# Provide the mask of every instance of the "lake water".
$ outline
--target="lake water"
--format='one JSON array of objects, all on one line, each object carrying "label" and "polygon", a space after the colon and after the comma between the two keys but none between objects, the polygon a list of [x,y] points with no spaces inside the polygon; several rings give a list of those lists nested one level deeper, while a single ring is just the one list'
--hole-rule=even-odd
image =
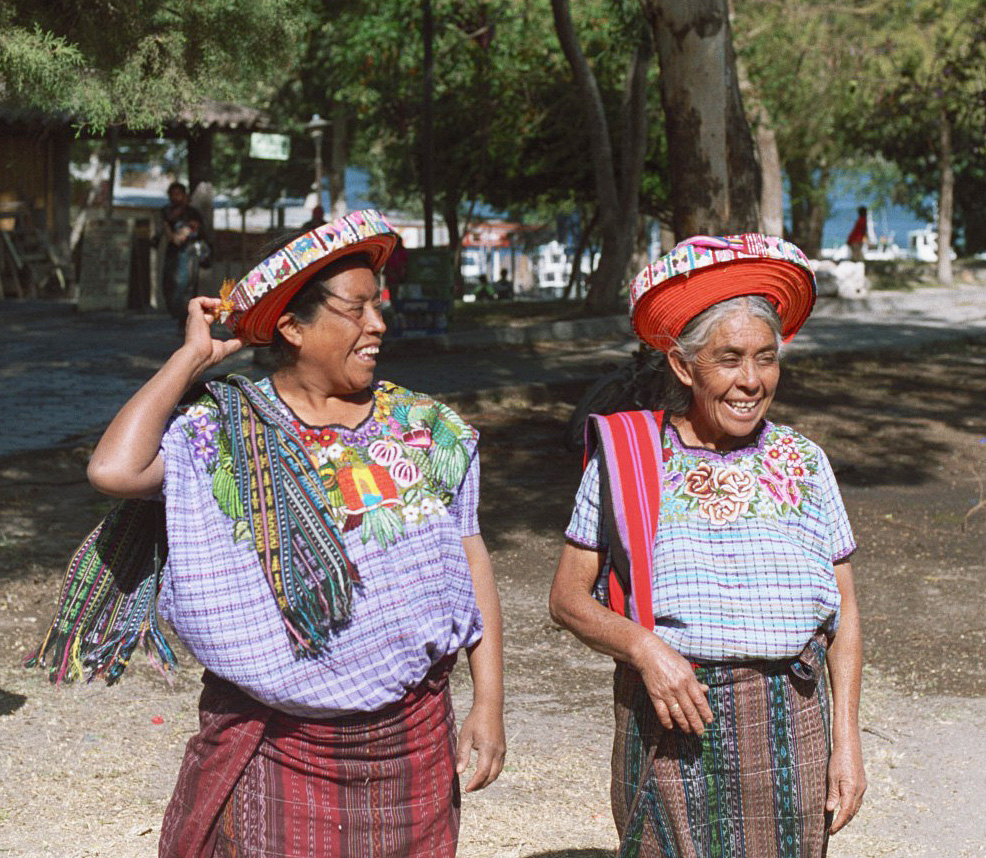
[{"label": "lake water", "polygon": [[[844,179],[837,179],[829,193],[829,214],[824,226],[822,244],[823,248],[837,248],[844,245],[857,216],[857,208],[861,205],[867,206],[874,236],[879,240],[885,237],[902,248],[907,248],[908,232],[929,226],[929,220],[921,218],[902,206],[881,204],[877,201],[869,199],[858,188],[866,186],[863,181],[850,182]],[[790,224],[789,213],[786,207],[785,212],[786,221]]]}]

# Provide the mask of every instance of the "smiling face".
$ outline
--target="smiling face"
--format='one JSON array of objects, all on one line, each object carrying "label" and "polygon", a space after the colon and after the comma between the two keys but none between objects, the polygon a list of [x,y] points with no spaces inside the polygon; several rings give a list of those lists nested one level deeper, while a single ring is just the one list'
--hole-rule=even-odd
[{"label": "smiling face", "polygon": [[377,357],[386,327],[380,309],[380,292],[376,276],[365,264],[355,262],[335,272],[325,283],[327,294],[310,322],[300,322],[291,314],[283,315],[276,325],[282,336],[297,349],[296,370],[319,377],[330,395],[347,396],[363,391],[372,386]]},{"label": "smiling face", "polygon": [[728,316],[715,328],[693,361],[683,361],[679,353],[671,351],[669,361],[675,374],[692,392],[692,404],[686,414],[673,420],[684,441],[691,445],[725,450],[744,445],[753,438],[775,395],[780,373],[777,339],[770,326],[763,320],[740,310]]}]

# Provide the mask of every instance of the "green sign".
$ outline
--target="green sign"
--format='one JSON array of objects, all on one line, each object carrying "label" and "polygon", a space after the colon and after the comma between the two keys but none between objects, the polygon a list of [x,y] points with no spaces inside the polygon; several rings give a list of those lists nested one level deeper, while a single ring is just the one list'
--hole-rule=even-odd
[{"label": "green sign", "polygon": [[408,261],[407,270],[403,280],[403,292],[413,297],[444,299],[451,299],[453,293],[452,260],[449,247],[428,249],[424,248],[412,248],[408,250]]},{"label": "green sign", "polygon": [[415,248],[408,249],[407,271],[399,286],[399,297],[393,300],[395,315],[392,331],[396,336],[403,337],[438,335],[448,333],[453,304],[452,256],[446,247],[433,249]]},{"label": "green sign", "polygon": [[268,133],[252,132],[250,138],[250,157],[260,159],[285,161],[289,159],[290,151],[290,139],[287,135]]}]

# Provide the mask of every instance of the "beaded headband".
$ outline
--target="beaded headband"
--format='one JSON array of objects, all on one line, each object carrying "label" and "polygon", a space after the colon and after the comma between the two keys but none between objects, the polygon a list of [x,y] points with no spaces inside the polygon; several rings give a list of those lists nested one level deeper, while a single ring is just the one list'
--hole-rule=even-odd
[{"label": "beaded headband", "polygon": [[379,211],[368,209],[353,212],[322,225],[296,238],[256,266],[236,283],[231,280],[224,282],[220,295],[219,321],[225,325],[237,336],[252,344],[265,345],[271,342],[276,324],[289,301],[312,276],[330,263],[345,256],[362,253],[369,257],[371,267],[375,273],[383,267],[397,243],[398,235],[392,226]]},{"label": "beaded headband", "polygon": [[696,236],[682,242],[641,271],[631,282],[629,304],[633,328],[642,341],[663,351],[669,350],[690,320],[715,304],[743,295],[762,295],[774,305],[781,320],[782,337],[786,342],[799,330],[810,313],[816,298],[815,278],[805,254],[793,244],[778,237],[750,233],[722,237]]}]

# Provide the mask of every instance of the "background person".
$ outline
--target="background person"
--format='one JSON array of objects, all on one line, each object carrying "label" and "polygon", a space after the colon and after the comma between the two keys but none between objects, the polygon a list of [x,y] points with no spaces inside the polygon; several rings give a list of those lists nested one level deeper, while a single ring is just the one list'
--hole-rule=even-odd
[{"label": "background person", "polygon": [[[453,856],[457,848],[460,775],[477,750],[476,768],[464,789],[482,789],[497,777],[503,764],[501,617],[491,566],[478,526],[479,468],[477,433],[446,405],[373,377],[384,328],[377,275],[395,244],[395,231],[381,215],[368,209],[294,239],[217,298],[195,298],[190,305],[185,342],[114,418],[95,450],[88,470],[92,485],[113,496],[158,501],[128,500],[94,539],[124,555],[168,557],[160,576],[158,609],[204,668],[199,733],[191,738],[161,833],[161,856],[260,855]],[[279,368],[256,384],[235,375],[189,398],[186,393],[199,376],[246,343],[274,345]],[[79,658],[95,675],[118,676],[138,640],[130,634],[111,654],[86,628],[78,630]],[[466,649],[474,686],[473,704],[456,741],[448,678],[459,649]],[[54,674],[75,644],[58,637],[64,604],[38,656],[51,655]],[[136,599],[148,611],[143,628],[166,662],[173,657],[154,626],[154,598]],[[108,604],[107,614],[129,631],[142,619]],[[132,553],[125,549],[134,533],[150,535],[166,527],[156,547],[139,537]],[[236,339],[214,340],[209,325],[224,320]],[[124,593],[117,604],[134,607]]]},{"label": "background person", "polygon": [[301,229],[305,231],[309,231],[318,227],[325,223],[324,210],[320,204],[316,204],[311,211],[311,217],[302,225]]},{"label": "background person", "polygon": [[868,209],[864,206],[859,206],[857,210],[857,218],[854,223],[847,240],[850,251],[850,259],[853,261],[864,261],[864,249],[869,242]]},{"label": "background person", "polygon": [[197,209],[190,205],[186,185],[176,181],[171,183],[167,190],[169,201],[161,210],[161,231],[166,241],[165,245],[162,281],[162,290],[168,312],[183,326],[187,313],[188,302],[198,294],[199,258],[196,254],[196,243],[201,237],[204,221]]},{"label": "background person", "polygon": [[[612,803],[623,856],[791,856],[821,858],[829,835],[843,827],[859,809],[865,786],[858,721],[861,674],[861,634],[850,557],[856,547],[834,477],[824,451],[800,433],[766,419],[779,377],[778,348],[802,325],[814,302],[814,280],[807,259],[794,245],[774,237],[747,235],[685,241],[640,273],[631,286],[633,327],[645,343],[667,353],[669,370],[664,412],[628,412],[591,420],[597,447],[585,470],[550,596],[551,615],[593,648],[617,660],[615,683],[616,731],[613,750]],[[824,666],[827,659],[831,688],[831,712]]]},{"label": "background person", "polygon": [[512,300],[514,296],[513,291],[513,284],[509,276],[508,268],[501,268],[499,278],[495,285],[496,292],[498,300]]}]

